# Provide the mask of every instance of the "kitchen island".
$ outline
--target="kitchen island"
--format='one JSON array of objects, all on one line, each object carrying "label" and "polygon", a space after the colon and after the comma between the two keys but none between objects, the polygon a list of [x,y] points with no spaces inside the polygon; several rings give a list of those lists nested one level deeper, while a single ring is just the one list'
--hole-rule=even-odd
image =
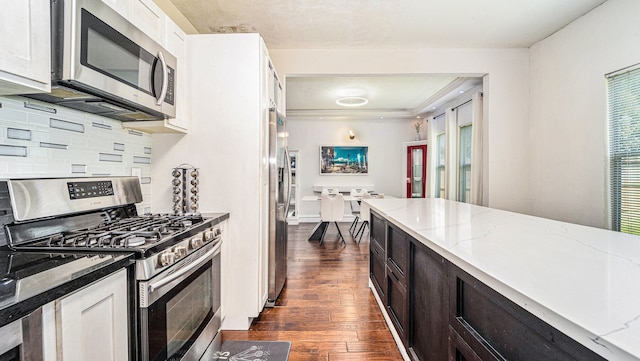
[{"label": "kitchen island", "polygon": [[[413,350],[421,339],[410,335],[419,331],[427,335],[443,333],[423,325],[439,313],[431,309],[420,314],[420,302],[438,305],[440,313],[445,313],[439,321],[450,332],[444,350],[457,359],[499,359],[506,354],[518,355],[518,341],[527,346],[533,343],[530,334],[538,333],[545,350],[560,345],[561,352],[577,359],[640,360],[640,238],[636,236],[440,199],[366,199],[371,208],[372,287],[400,346],[416,359]],[[472,315],[474,309],[489,309],[485,315]],[[425,260],[430,261],[429,271],[420,271]],[[387,265],[375,266],[384,257]],[[443,275],[439,281],[432,276],[439,272]],[[425,284],[416,283],[420,276],[425,278]],[[408,246],[397,240],[406,237]],[[423,350],[435,349],[432,344]],[[537,359],[547,359],[540,354]]]}]

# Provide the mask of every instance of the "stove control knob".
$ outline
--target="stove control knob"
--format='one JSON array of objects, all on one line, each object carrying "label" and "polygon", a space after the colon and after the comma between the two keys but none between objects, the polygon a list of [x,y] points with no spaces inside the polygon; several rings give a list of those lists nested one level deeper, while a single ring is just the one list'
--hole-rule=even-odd
[{"label": "stove control knob", "polygon": [[205,232],[205,240],[208,242],[213,240],[216,236],[216,234],[215,229],[210,229]]},{"label": "stove control knob", "polygon": [[173,253],[175,257],[176,260],[183,258],[187,253],[187,248],[184,246],[177,246],[173,248]]},{"label": "stove control knob", "polygon": [[160,253],[157,258],[157,260],[158,266],[163,267],[173,264],[175,261],[175,257],[174,253],[169,251],[165,251],[165,252]]},{"label": "stove control knob", "polygon": [[202,246],[203,242],[203,241],[202,237],[197,236],[190,239],[189,244],[191,248],[192,249],[196,249]]}]

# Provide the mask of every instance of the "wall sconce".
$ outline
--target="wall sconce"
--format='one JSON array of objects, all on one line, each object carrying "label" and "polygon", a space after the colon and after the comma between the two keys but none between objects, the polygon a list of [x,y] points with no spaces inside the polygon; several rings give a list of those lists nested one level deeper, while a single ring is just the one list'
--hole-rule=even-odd
[{"label": "wall sconce", "polygon": [[356,137],[355,136],[353,132],[353,131],[350,130],[349,133],[349,139],[352,140]]}]

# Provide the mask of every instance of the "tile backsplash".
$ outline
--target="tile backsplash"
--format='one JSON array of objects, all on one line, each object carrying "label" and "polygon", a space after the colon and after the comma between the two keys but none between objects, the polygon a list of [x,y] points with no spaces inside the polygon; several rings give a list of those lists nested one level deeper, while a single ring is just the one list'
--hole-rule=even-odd
[{"label": "tile backsplash", "polygon": [[141,184],[144,201],[137,206],[140,213],[150,212],[151,206],[151,186],[152,140],[150,134],[124,128],[126,123],[92,114],[16,96],[0,97],[0,178],[78,177],[131,175],[138,170],[141,175]]}]

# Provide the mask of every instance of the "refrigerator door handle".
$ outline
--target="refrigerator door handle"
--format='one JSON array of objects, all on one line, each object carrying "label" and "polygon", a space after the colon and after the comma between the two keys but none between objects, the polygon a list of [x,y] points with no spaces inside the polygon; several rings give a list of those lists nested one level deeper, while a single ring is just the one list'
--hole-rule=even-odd
[{"label": "refrigerator door handle", "polygon": [[288,148],[289,147],[284,147],[285,157],[285,161],[287,169],[288,176],[287,181],[287,196],[285,208],[285,221],[289,211],[290,205],[292,186],[292,175],[290,159]]}]

